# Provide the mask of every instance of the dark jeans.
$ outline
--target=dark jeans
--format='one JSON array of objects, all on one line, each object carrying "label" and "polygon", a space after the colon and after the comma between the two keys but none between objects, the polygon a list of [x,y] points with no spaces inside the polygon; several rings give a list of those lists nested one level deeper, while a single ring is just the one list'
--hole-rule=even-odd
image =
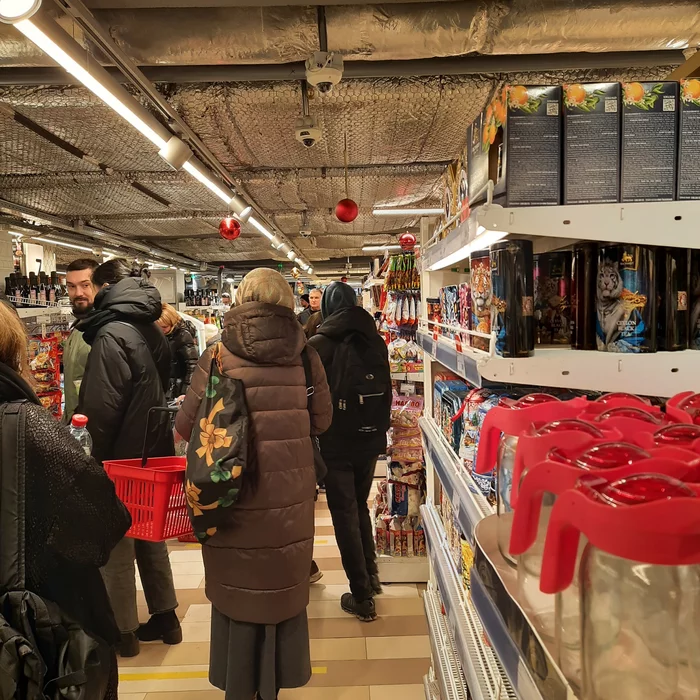
[{"label": "dark jeans", "polygon": [[325,479],[327,500],[344,569],[349,580],[351,592],[356,600],[361,602],[371,597],[373,593],[369,576],[377,573],[376,555],[372,524],[367,502],[372,484],[377,459],[376,455],[371,457],[364,456],[341,459],[326,459],[328,473]]}]

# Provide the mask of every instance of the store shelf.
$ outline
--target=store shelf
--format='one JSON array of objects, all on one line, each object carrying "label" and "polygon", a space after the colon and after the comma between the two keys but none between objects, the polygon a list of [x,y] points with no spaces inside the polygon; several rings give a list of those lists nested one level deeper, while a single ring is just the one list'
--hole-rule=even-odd
[{"label": "store shelf", "polygon": [[377,559],[377,564],[380,581],[387,584],[396,583],[426,583],[429,579],[429,565],[427,557],[393,557],[385,555],[380,555]]},{"label": "store shelf", "polygon": [[424,442],[424,451],[435,471],[451,504],[456,518],[465,537],[472,540],[475,526],[483,518],[494,513],[494,509],[462,466],[460,457],[456,455],[432,418],[423,416],[419,422]]},{"label": "store shelf", "polygon": [[424,382],[424,372],[391,372],[391,380],[403,381],[418,382]]},{"label": "store shelf", "polygon": [[460,664],[454,650],[454,641],[447,627],[441,608],[441,600],[438,593],[433,591],[426,591],[423,596],[425,610],[428,624],[433,666],[441,700],[468,700],[468,693],[466,681]]},{"label": "store shelf", "polygon": [[424,331],[418,331],[417,342],[431,358],[439,362],[474,386],[481,388],[483,381],[608,392],[625,392],[643,395],[669,397],[686,390],[700,391],[700,354],[693,350],[639,354],[626,354],[576,350],[566,347],[538,347],[531,358],[504,358],[464,347],[461,353],[457,351],[453,342],[442,336],[436,341]]},{"label": "store shelf", "polygon": [[179,312],[187,313],[193,311],[228,311],[230,307],[226,305],[217,305],[195,306],[189,306],[184,302],[179,302],[177,306]]},{"label": "store shelf", "polygon": [[[660,245],[659,232],[663,232],[663,245],[687,248],[700,248],[700,240],[697,235],[696,223],[700,214],[700,201],[672,201],[668,202],[623,203],[589,205],[568,205],[544,207],[528,207],[508,208],[493,204],[481,206],[474,210],[468,219],[458,226],[443,239],[425,249],[422,258],[422,270],[452,267],[467,259],[472,250],[488,246],[488,237],[491,232],[502,232],[541,239],[561,239],[562,247],[575,240]],[[483,235],[483,246],[477,239]]]},{"label": "store shelf", "polygon": [[72,308],[69,306],[56,306],[52,307],[16,307],[17,314],[21,319],[34,318],[44,318],[57,315],[72,315]]},{"label": "store shelf", "polygon": [[485,641],[484,630],[472,605],[462,597],[461,584],[448,553],[444,530],[439,518],[432,505],[426,504],[421,509],[430,558],[447,616],[447,627],[455,643],[454,647],[473,700],[526,700],[517,696],[501,667],[494,651]]},{"label": "store shelf", "polygon": [[424,676],[423,681],[425,697],[426,700],[441,700],[436,680],[432,677],[432,670],[430,670],[429,673]]}]

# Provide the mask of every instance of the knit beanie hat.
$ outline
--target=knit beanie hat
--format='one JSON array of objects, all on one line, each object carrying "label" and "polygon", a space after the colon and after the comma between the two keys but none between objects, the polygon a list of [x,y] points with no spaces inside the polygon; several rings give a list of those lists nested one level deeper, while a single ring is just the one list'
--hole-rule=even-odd
[{"label": "knit beanie hat", "polygon": [[295,300],[290,285],[278,271],[267,268],[258,268],[248,273],[243,279],[236,292],[235,306],[239,306],[244,303],[254,301],[283,306],[293,310],[295,306]]}]

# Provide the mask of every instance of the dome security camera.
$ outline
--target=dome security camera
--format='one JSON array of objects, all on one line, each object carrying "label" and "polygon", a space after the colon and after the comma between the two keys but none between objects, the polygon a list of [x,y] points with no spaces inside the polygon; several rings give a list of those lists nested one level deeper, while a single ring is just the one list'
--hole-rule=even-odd
[{"label": "dome security camera", "polygon": [[314,53],[306,62],[306,79],[309,84],[318,88],[320,93],[326,94],[330,93],[334,85],[338,84],[341,80],[343,75],[344,64],[342,55],[336,53],[319,51]]},{"label": "dome security camera", "polygon": [[295,123],[295,138],[307,148],[311,148],[322,139],[322,131],[316,118],[308,116],[298,118]]}]

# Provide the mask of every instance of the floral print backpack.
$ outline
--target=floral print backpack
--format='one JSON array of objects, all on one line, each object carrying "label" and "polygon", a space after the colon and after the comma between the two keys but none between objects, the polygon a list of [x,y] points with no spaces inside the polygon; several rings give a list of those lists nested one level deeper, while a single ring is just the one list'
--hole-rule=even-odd
[{"label": "floral print backpack", "polygon": [[221,370],[220,359],[221,342],[214,346],[209,376],[204,396],[200,404],[187,452],[186,482],[185,487],[189,514],[196,538],[202,543],[214,535],[226,516],[226,510],[232,506],[239,497],[244,473],[249,465],[249,418],[242,381],[225,376]]}]

